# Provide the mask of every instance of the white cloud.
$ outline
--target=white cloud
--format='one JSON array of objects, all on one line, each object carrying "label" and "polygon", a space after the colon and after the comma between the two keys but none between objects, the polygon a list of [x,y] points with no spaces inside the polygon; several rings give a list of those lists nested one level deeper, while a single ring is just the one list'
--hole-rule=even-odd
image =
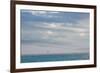
[{"label": "white cloud", "polygon": [[46,35],[52,35],[53,33],[53,32],[49,30],[50,31],[45,32],[48,34]]},{"label": "white cloud", "polygon": [[54,12],[42,11],[27,11],[29,12],[33,15],[37,16],[41,16],[40,15],[47,18],[47,17],[50,18],[56,18],[58,17],[51,14],[53,14],[60,13],[58,12]]},{"label": "white cloud", "polygon": [[[47,40],[48,42],[47,42],[41,41],[44,42],[40,44],[42,45],[41,47],[39,43],[41,42],[38,42],[38,44],[22,44],[22,54],[55,54],[70,53],[74,53],[89,52],[89,35],[88,37],[89,33],[89,19],[80,19],[82,20],[78,20],[77,23],[78,24],[70,23],[55,23],[39,22],[35,24],[33,21],[33,25],[32,23],[31,28],[32,26],[35,27],[34,26],[38,28],[38,27],[41,28],[39,27],[43,28],[39,30],[39,29],[34,30],[34,28],[32,28],[30,30],[30,28],[26,31],[23,30],[23,33],[26,35],[24,36],[28,36],[32,39],[30,40],[34,39],[34,35],[35,36],[39,37],[39,39]],[[38,16],[38,13],[37,13],[33,11],[33,14],[37,14]],[[40,13],[44,14],[47,12],[42,12]],[[52,42],[53,42],[58,42],[54,44],[54,43],[52,44]],[[58,30],[65,30],[60,32],[61,31]],[[57,43],[61,43],[62,44],[57,44]],[[50,43],[49,43],[51,41],[53,41]],[[73,26],[76,25],[75,27]]]},{"label": "white cloud", "polygon": [[30,11],[32,15],[41,15],[39,14],[43,15],[41,14],[47,14],[47,11]]},{"label": "white cloud", "polygon": [[35,10],[33,11],[28,11],[30,12],[34,15],[35,14],[47,14],[49,13],[56,14],[60,12],[54,12],[56,11],[52,12],[54,11],[49,12],[51,11],[44,11],[40,10],[42,11]]},{"label": "white cloud", "polygon": [[[64,26],[63,27],[64,23],[44,23],[46,24],[42,26],[41,25],[38,27],[41,27],[45,29],[46,28],[50,29],[49,28],[53,29],[64,30],[68,30],[76,32],[84,32],[89,31],[85,28],[75,27],[68,26]],[[66,25],[70,25],[70,23],[68,24],[69,23],[66,24],[65,22]],[[71,23],[71,25],[72,25],[72,24]]]},{"label": "white cloud", "polygon": [[48,25],[50,26],[48,27],[55,28],[58,26],[56,24],[52,23]]}]

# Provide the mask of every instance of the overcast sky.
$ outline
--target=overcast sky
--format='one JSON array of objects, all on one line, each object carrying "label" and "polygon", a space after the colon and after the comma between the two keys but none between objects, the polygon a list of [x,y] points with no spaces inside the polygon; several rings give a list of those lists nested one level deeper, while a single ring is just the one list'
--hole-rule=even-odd
[{"label": "overcast sky", "polygon": [[71,12],[62,12],[48,11],[44,11],[26,10],[21,10],[21,53],[22,55],[35,54],[33,55],[42,54],[59,54],[76,53],[88,53],[89,51],[89,13]]}]

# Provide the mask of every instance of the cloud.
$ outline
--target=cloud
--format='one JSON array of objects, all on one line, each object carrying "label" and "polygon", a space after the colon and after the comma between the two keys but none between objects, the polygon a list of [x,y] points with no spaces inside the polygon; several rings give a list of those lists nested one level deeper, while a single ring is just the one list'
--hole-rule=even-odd
[{"label": "cloud", "polygon": [[[66,53],[80,53],[89,52],[89,23],[90,25],[89,20],[88,13],[86,14],[87,13],[72,13],[73,14],[71,16],[71,13],[67,13],[60,12],[56,13],[57,12],[41,11],[43,12],[39,11],[33,11],[33,13],[32,15],[31,13],[32,19],[36,17],[34,16],[38,16],[37,21],[33,20],[34,21],[27,20],[29,19],[22,21],[21,28],[21,36],[22,54],[49,54]],[[72,21],[67,21],[66,17],[67,17],[68,14],[70,14],[70,18],[71,17],[74,15],[74,17],[70,19]],[[59,17],[57,19],[53,18],[52,19],[51,21],[49,17],[48,18],[49,14],[51,16],[55,16]],[[47,16],[46,15],[48,15],[47,18],[48,19],[44,18]],[[26,16],[31,15],[29,14]],[[58,20],[59,22],[55,21]],[[81,17],[79,16],[80,14],[81,16]],[[31,12],[32,13],[32,11],[29,12]],[[62,17],[62,21],[61,19]],[[43,18],[43,22],[42,20]],[[75,24],[74,22],[75,20]],[[66,15],[63,15],[64,14]],[[22,17],[23,19],[23,16]]]},{"label": "cloud", "polygon": [[39,11],[35,10],[37,11],[33,11],[29,10],[31,11],[25,11],[28,13],[32,14],[34,16],[42,16],[48,18],[56,18],[58,17],[51,14],[58,14],[60,12],[56,12],[44,11]]},{"label": "cloud", "polygon": [[48,11],[31,11],[29,12],[33,15],[38,15],[43,14],[43,15],[48,13],[46,12]]},{"label": "cloud", "polygon": [[40,10],[42,11],[28,11],[33,15],[41,15],[52,14],[56,14],[60,12],[53,11],[55,12],[50,11],[46,11]]},{"label": "cloud", "polygon": [[[63,12],[57,11],[59,12],[54,11],[50,11],[36,10],[23,10],[22,8],[21,13],[21,17],[23,18],[20,18],[24,21],[22,22],[27,21],[42,22],[40,21],[45,22],[60,22],[58,23],[63,22],[67,22],[65,23],[70,22],[76,23],[76,21],[83,18],[87,18],[89,15],[89,13],[85,13],[75,12]],[[76,18],[77,18],[77,19],[76,20]]]}]

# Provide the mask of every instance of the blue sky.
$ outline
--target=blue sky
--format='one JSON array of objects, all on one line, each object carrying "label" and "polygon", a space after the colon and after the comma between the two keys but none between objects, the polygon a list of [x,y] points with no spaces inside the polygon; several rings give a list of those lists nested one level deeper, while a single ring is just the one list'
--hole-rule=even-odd
[{"label": "blue sky", "polygon": [[21,10],[21,51],[22,49],[21,53],[24,54],[54,54],[58,54],[75,53],[88,53],[89,51],[89,13],[71,12],[64,12],[58,11],[60,12],[52,11],[45,11],[27,10],[23,10],[25,9]]}]

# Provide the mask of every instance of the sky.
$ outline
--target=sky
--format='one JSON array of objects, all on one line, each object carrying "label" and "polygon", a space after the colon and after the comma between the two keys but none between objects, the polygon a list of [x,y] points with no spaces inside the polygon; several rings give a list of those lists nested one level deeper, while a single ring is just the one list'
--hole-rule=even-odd
[{"label": "sky", "polygon": [[90,20],[89,17],[90,16],[89,13],[83,12],[69,12],[55,11],[33,10],[22,9],[20,12],[21,16],[20,15],[21,19],[21,54],[24,55],[28,55],[33,54],[31,55],[50,54],[61,54],[78,53],[89,53],[89,21]]}]

